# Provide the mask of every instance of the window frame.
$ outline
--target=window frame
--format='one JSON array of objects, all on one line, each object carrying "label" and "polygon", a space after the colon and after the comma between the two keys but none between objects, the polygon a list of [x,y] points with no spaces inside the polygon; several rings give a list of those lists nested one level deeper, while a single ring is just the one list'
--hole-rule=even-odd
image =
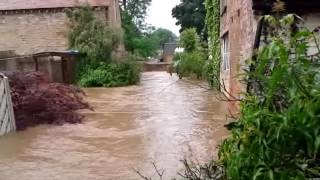
[{"label": "window frame", "polygon": [[230,70],[231,66],[230,68],[230,45],[229,36],[227,32],[226,34],[222,36],[221,41],[221,51],[222,65],[222,69],[223,71],[227,71]]}]

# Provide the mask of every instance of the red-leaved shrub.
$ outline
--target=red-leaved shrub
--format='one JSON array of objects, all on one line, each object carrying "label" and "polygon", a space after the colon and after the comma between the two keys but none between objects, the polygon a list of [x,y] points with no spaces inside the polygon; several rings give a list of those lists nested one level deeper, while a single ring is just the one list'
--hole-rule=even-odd
[{"label": "red-leaved shrub", "polygon": [[84,117],[74,112],[77,110],[89,108],[88,104],[84,102],[83,98],[85,94],[80,88],[71,85],[67,85],[56,83],[50,83],[48,79],[44,74],[37,72],[7,72],[5,76],[8,76],[12,93],[12,98],[17,130],[23,130],[29,127],[44,124],[51,124],[60,125],[66,123],[80,123]]}]

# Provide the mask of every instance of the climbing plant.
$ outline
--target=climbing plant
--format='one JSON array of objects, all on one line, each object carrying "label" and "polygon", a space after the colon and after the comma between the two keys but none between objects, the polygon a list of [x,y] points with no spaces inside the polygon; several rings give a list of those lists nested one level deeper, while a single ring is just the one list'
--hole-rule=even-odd
[{"label": "climbing plant", "polygon": [[91,7],[81,7],[67,11],[67,13],[70,21],[68,37],[70,48],[80,51],[81,57],[77,60],[76,67],[76,80],[78,85],[87,87],[98,86],[107,86],[105,87],[131,85],[137,83],[140,77],[140,69],[134,62],[135,59],[131,58],[123,58],[122,61],[116,62],[112,57],[112,53],[116,51],[122,39],[120,34],[113,27],[109,26],[106,22],[102,21],[96,16],[95,9]]},{"label": "climbing plant", "polygon": [[221,58],[220,43],[220,1],[218,0],[206,0],[205,5],[207,13],[206,16],[206,25],[208,30],[209,52],[209,60],[207,63],[206,74],[207,72],[207,78],[209,82],[212,87],[219,88],[219,83],[220,63]]},{"label": "climbing plant", "polygon": [[105,23],[100,20],[95,16],[94,9],[91,7],[80,7],[75,9],[67,11],[68,16],[70,21],[69,26],[68,39],[70,48],[78,50],[81,53],[86,55],[86,60],[92,63],[96,63],[100,61],[106,62],[111,60],[111,53],[117,46],[120,42],[120,35],[113,29]]}]

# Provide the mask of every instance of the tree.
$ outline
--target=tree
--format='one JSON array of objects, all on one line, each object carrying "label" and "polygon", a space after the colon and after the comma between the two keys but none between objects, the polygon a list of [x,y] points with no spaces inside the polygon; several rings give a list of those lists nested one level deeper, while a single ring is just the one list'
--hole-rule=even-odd
[{"label": "tree", "polygon": [[144,23],[145,18],[147,11],[147,9],[151,2],[151,0],[120,0],[119,2],[121,11],[122,25],[122,27],[124,31],[124,43],[126,50],[132,53],[134,53],[138,47],[136,46],[136,42],[138,38],[143,38],[143,33],[142,31],[147,27]]},{"label": "tree", "polygon": [[177,37],[174,33],[169,30],[161,28],[154,30],[154,28],[150,27],[147,32],[142,33],[141,35],[136,37],[132,37],[131,42],[132,42],[131,46],[135,54],[140,56],[143,57],[148,57],[156,55],[157,50],[162,48],[163,44],[170,42],[176,41]]},{"label": "tree", "polygon": [[158,47],[159,48],[160,48],[166,43],[172,42],[176,42],[178,38],[173,32],[167,29],[159,28],[160,29],[156,29],[153,33],[152,31],[151,38],[155,41],[157,41]]},{"label": "tree", "polygon": [[194,51],[199,50],[200,45],[199,41],[199,37],[198,36],[195,28],[190,28],[185,30],[181,33],[180,40],[179,44],[184,48],[186,52],[190,52]]},{"label": "tree", "polygon": [[142,28],[144,25],[144,20],[147,13],[147,9],[151,3],[152,0],[120,0],[119,2],[122,13],[122,18],[130,18],[138,28]]},{"label": "tree", "polygon": [[78,8],[68,11],[67,10],[67,15],[70,21],[70,30],[68,33],[69,44],[70,48],[79,50],[81,54],[82,53],[86,55],[87,61],[90,61],[90,63],[95,63],[99,61],[110,61],[112,52],[118,45],[120,40],[120,35],[116,33],[114,29],[112,29],[104,23],[99,20],[94,16],[94,10],[90,7],[82,7]]},{"label": "tree", "polygon": [[154,56],[156,52],[158,45],[157,46],[157,41],[155,41],[151,38],[146,36],[145,36],[138,38],[134,38],[133,41],[135,44],[135,54],[145,58],[147,57]]},{"label": "tree", "polygon": [[207,41],[207,31],[205,27],[205,25],[206,11],[204,1],[206,0],[182,0],[182,2],[174,8],[173,8],[172,12],[172,16],[177,19],[177,20],[176,24],[181,26],[180,32],[184,31],[185,29],[192,28],[196,28],[196,31],[203,41]]}]

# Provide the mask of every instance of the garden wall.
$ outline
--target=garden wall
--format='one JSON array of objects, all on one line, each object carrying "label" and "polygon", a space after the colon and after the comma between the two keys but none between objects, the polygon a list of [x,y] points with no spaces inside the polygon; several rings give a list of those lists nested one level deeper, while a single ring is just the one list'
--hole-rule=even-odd
[{"label": "garden wall", "polygon": [[66,83],[70,84],[74,82],[75,72],[75,59],[73,58],[63,61],[61,57],[54,56],[50,56],[38,58],[37,64],[34,57],[32,56],[17,56],[19,57],[14,57],[2,59],[0,59],[0,71],[38,71],[43,73],[46,74],[51,82]]}]

